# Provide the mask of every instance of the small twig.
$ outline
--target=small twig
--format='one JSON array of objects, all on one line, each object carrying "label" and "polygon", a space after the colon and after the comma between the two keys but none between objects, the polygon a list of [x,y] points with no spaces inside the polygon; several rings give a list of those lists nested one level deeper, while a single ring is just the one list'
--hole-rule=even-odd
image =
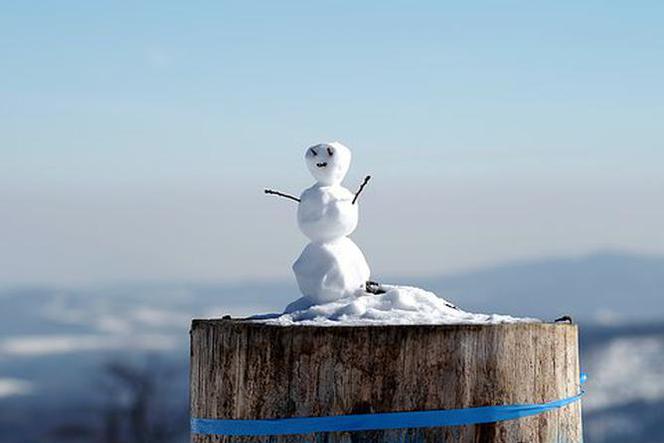
[{"label": "small twig", "polygon": [[361,184],[352,201],[352,204],[355,204],[360,194],[363,190],[366,185],[371,178],[371,176],[366,176],[364,179],[363,183]]},{"label": "small twig", "polygon": [[267,194],[275,195],[279,196],[293,200],[300,203],[300,199],[294,196],[277,191],[269,189],[265,189],[264,191],[266,195]]}]

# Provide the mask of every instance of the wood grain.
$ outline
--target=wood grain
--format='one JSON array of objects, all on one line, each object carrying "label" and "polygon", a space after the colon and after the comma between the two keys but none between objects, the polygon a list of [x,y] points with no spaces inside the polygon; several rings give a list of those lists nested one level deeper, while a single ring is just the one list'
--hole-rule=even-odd
[{"label": "wood grain", "polygon": [[[258,419],[460,408],[507,404],[547,402],[575,395],[579,390],[578,340],[576,325],[549,324],[374,326],[349,327],[273,326],[239,320],[193,320],[191,331],[191,415],[200,418]],[[580,401],[554,411],[516,420],[480,425],[364,432],[341,432],[275,437],[231,437],[192,435],[193,442],[446,442],[582,442]]]}]

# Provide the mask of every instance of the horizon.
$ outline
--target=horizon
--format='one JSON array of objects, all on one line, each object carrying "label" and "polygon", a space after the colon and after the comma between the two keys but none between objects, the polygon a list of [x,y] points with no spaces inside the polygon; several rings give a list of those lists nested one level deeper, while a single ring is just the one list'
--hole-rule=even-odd
[{"label": "horizon", "polygon": [[[74,291],[87,290],[94,291],[117,288],[155,287],[179,285],[206,286],[230,288],[235,287],[290,286],[297,293],[296,280],[290,276],[263,279],[249,278],[232,280],[170,279],[100,280],[76,282],[9,282],[5,281],[0,283],[0,292],[9,292],[25,290],[70,290]],[[664,260],[664,254],[612,249],[600,249],[577,254],[537,256],[525,257],[477,266],[452,272],[407,275],[401,274],[387,275],[382,283],[389,284],[397,284],[393,279],[412,279],[416,281],[462,278],[471,275],[514,268],[544,265],[556,263],[567,263],[597,259],[615,258],[637,260]],[[400,281],[401,284],[408,284],[408,281]]]}]

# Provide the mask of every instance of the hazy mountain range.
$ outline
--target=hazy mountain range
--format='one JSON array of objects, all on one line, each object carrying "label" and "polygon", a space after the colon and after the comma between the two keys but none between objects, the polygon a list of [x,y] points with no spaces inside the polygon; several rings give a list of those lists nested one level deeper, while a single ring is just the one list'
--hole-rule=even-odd
[{"label": "hazy mountain range", "polygon": [[620,322],[664,319],[664,256],[650,256],[604,252],[573,258],[559,258],[508,264],[487,269],[441,278],[422,279],[421,284],[429,286],[444,298],[448,298],[469,310],[499,312],[550,319],[563,314],[569,314],[579,321]]}]

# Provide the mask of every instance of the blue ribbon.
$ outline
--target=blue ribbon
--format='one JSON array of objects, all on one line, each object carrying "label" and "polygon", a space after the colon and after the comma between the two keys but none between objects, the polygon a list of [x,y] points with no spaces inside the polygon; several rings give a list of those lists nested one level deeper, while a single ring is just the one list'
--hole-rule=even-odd
[{"label": "blue ribbon", "polygon": [[[191,418],[191,433],[207,435],[246,436],[259,436],[301,434],[321,432],[360,431],[468,425],[517,419],[556,409],[577,401],[583,396],[583,391],[576,395],[563,399],[540,404],[523,404],[490,406],[460,409],[366,414],[345,415],[322,417],[304,417],[254,420],[234,419],[213,419]],[[582,372],[581,383],[585,382],[587,376]]]}]

